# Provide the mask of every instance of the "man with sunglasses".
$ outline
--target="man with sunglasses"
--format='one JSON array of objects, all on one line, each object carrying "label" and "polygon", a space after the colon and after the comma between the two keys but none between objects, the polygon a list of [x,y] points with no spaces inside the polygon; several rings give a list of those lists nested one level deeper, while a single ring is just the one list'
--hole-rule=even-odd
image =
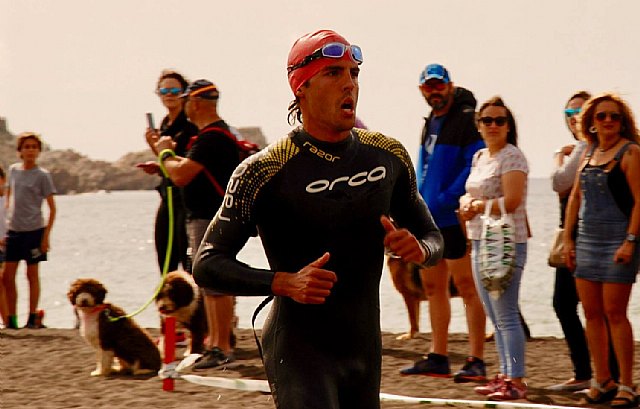
[{"label": "man with sunglasses", "polygon": [[[417,167],[418,188],[429,208],[443,236],[445,245],[443,258],[435,267],[419,270],[428,301],[432,335],[431,351],[426,357],[401,370],[401,375],[425,375],[439,377],[450,377],[450,368],[448,356],[448,330],[451,314],[449,285],[451,277],[464,303],[469,333],[470,353],[462,369],[454,374],[454,382],[466,382],[486,379],[486,369],[483,359],[486,316],[474,285],[467,240],[456,213],[460,198],[465,192],[465,183],[469,174],[474,153],[484,145],[474,122],[476,100],[469,90],[454,86],[447,69],[439,64],[429,64],[421,73],[419,79],[419,90],[432,109],[430,115],[425,119]],[[414,309],[417,317],[418,303],[406,307]]]},{"label": "man with sunglasses", "polygon": [[[409,155],[399,142],[376,132],[354,128],[359,89],[358,78],[362,56],[361,50],[333,31],[323,30],[302,36],[294,43],[288,58],[288,80],[295,98],[289,108],[289,117],[299,119],[302,124],[285,137],[242,163],[231,178],[223,204],[211,225],[195,260],[194,275],[199,285],[238,295],[273,295],[274,303],[262,333],[264,365],[276,407],[289,409],[380,408],[381,349],[379,287],[385,249],[406,262],[433,265],[441,257],[441,236],[416,188],[414,172]],[[270,269],[256,269],[240,262],[235,257],[249,237],[259,232],[270,265]]]},{"label": "man with sunglasses", "polygon": [[[184,110],[190,121],[198,127],[199,133],[188,143],[186,157],[176,156],[172,151],[175,147],[175,143],[169,136],[163,136],[155,145],[170,178],[176,185],[183,188],[184,203],[187,211],[187,233],[192,254],[196,252],[209,224],[223,200],[224,189],[233,171],[239,162],[239,151],[233,138],[229,136],[230,128],[218,114],[217,107],[219,92],[215,84],[207,80],[201,79],[191,83],[180,96],[185,99]],[[232,344],[233,297],[203,288],[204,302],[208,326],[208,343],[205,353],[194,365],[194,369],[204,369],[224,365],[234,360]]]}]

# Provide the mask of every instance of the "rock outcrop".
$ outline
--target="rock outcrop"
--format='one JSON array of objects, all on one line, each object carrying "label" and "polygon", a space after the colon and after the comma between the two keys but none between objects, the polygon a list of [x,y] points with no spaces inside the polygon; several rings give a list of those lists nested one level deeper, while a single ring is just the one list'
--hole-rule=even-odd
[{"label": "rock outcrop", "polygon": [[[138,163],[156,159],[150,150],[128,153],[114,162],[94,160],[73,150],[58,150],[45,146],[38,162],[44,168],[50,172],[59,195],[64,194],[91,192],[102,190],[108,191],[117,190],[147,190],[154,189],[159,182],[159,177],[155,175],[148,175],[134,165]],[[10,164],[17,161],[15,136],[8,131],[5,118],[0,118],[0,163],[6,170]],[[259,127],[237,128],[245,139],[252,141],[262,147],[266,146],[266,140]]]}]

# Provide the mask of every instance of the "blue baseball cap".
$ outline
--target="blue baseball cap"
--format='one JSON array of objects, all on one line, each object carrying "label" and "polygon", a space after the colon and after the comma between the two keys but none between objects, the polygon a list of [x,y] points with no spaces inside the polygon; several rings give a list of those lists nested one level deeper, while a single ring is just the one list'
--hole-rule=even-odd
[{"label": "blue baseball cap", "polygon": [[450,79],[449,74],[446,68],[439,64],[428,64],[425,69],[421,72],[419,82],[420,85],[424,84],[425,82],[431,79],[436,79],[440,80],[445,83],[449,83]]}]

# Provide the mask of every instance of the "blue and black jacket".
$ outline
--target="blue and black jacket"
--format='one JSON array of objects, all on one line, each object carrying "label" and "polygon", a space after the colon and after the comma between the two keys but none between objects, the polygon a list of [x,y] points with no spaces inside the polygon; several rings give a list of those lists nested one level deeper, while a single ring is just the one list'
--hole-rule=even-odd
[{"label": "blue and black jacket", "polygon": [[[459,223],[455,211],[459,206],[459,199],[465,192],[465,184],[470,172],[472,158],[476,151],[484,147],[484,143],[477,130],[475,122],[475,114],[476,100],[471,91],[457,86],[454,92],[454,101],[449,111],[446,115],[432,153],[427,156],[425,144],[426,138],[429,134],[429,125],[433,112],[425,120],[416,169],[418,188],[426,203],[437,225],[441,228],[455,225]],[[424,161],[429,156],[428,167]]]}]

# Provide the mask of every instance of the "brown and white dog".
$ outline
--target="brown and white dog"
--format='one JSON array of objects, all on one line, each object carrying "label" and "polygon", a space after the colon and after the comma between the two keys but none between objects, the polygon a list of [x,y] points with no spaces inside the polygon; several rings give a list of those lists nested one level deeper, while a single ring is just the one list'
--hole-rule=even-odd
[{"label": "brown and white dog", "polygon": [[[409,339],[414,338],[418,335],[419,329],[420,302],[428,300],[420,272],[418,266],[405,263],[397,258],[388,257],[387,263],[394,286],[403,297],[405,303],[407,308],[410,326],[409,333],[399,335],[396,339]],[[451,297],[455,297],[459,295],[457,290],[451,278],[449,288]]]},{"label": "brown and white dog", "polygon": [[[163,316],[169,316],[174,317],[179,325],[189,330],[191,337],[185,355],[186,356],[192,353],[202,354],[204,351],[204,342],[208,329],[208,325],[205,313],[204,301],[199,288],[194,281],[192,275],[180,270],[168,273],[164,283],[160,291],[156,297],[155,303],[158,310]],[[163,345],[164,341],[162,339],[160,349],[163,350]]]},{"label": "brown and white dog", "polygon": [[86,278],[79,278],[72,283],[67,295],[78,314],[80,325],[80,334],[96,351],[97,365],[91,376],[108,376],[113,370],[114,358],[118,358],[120,365],[120,372],[138,375],[157,373],[162,365],[160,354],[158,349],[147,332],[136,324],[133,319],[126,317],[115,320],[113,318],[126,316],[122,309],[112,304],[104,302],[107,290],[98,280]]},{"label": "brown and white dog", "polygon": [[394,286],[402,296],[407,308],[410,327],[409,332],[398,336],[397,339],[409,339],[414,338],[418,335],[419,329],[419,310],[420,302],[427,300],[426,294],[423,288],[419,270],[415,266],[405,263],[398,258],[388,257],[387,263]]}]

